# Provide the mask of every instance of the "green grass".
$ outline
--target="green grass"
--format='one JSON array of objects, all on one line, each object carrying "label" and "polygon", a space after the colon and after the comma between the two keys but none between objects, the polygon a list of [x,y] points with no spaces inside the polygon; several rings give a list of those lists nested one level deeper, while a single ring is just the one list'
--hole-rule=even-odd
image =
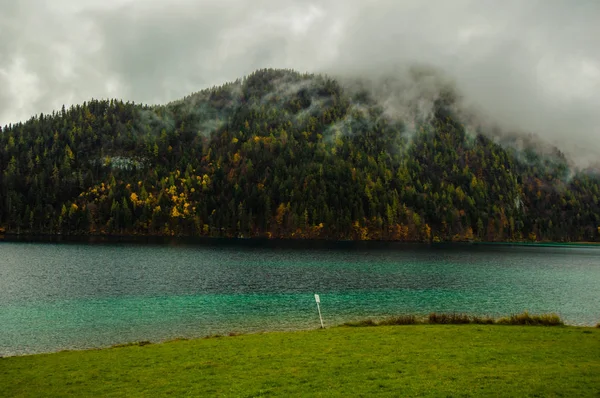
[{"label": "green grass", "polygon": [[503,326],[499,325],[443,325],[423,324],[417,325],[358,328],[340,327],[323,330],[258,334],[191,340],[182,340],[161,344],[135,344],[107,349],[5,358],[0,359],[0,397],[97,396],[215,396],[238,397],[279,396],[476,396],[566,396],[600,396],[600,328]]}]

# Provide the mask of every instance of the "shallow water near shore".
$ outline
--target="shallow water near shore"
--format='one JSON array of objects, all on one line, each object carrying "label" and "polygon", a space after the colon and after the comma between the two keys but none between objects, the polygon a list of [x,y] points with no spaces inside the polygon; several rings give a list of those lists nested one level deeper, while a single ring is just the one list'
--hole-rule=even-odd
[{"label": "shallow water near shore", "polygon": [[595,325],[600,319],[600,247],[539,247],[500,245],[417,245],[372,243],[266,242],[220,241],[195,243],[173,241],[167,244],[113,243],[52,243],[0,242],[0,356],[100,347],[140,340],[158,341],[182,337],[200,337],[213,334],[315,328],[320,325],[313,294],[319,292],[325,326],[368,317],[382,317],[400,314],[426,314],[430,312],[462,312],[474,315],[500,316],[527,311],[534,313],[556,312],[570,325]]}]

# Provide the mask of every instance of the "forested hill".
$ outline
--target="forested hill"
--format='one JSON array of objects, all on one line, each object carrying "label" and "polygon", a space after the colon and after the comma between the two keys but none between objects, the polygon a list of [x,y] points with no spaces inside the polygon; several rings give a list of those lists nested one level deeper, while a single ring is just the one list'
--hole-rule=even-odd
[{"label": "forested hill", "polygon": [[287,70],[260,70],[238,81],[200,92],[164,106],[146,106],[114,100],[92,101],[48,115],[37,116],[24,123],[6,126],[0,133],[0,233],[168,235],[421,241],[454,240],[510,241],[515,240],[600,241],[600,177],[590,172],[573,172],[560,152],[540,154],[532,147],[501,146],[489,135],[467,131],[452,109],[452,95],[440,94],[430,115],[408,121],[389,116],[384,106],[367,90],[345,88],[337,81],[326,76],[301,74]]}]

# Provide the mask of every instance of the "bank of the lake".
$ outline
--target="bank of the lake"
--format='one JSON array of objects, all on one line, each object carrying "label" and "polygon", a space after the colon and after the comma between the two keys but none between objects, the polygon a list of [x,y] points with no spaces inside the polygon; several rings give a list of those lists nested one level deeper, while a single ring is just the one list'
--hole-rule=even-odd
[{"label": "bank of the lake", "polygon": [[412,325],[366,328],[351,328],[341,327],[322,330],[244,335],[240,336],[176,341],[166,343],[95,350],[65,352],[0,359],[0,396],[20,397],[37,396],[223,396],[231,397],[282,396],[508,396],[598,396],[600,392],[600,329],[575,327],[548,327],[484,325]]},{"label": "bank of the lake", "polygon": [[518,240],[502,240],[488,241],[479,239],[465,240],[406,240],[402,241],[391,239],[345,239],[288,237],[278,238],[263,236],[251,237],[175,235],[152,234],[59,234],[5,233],[0,233],[0,242],[54,243],[122,243],[165,244],[173,243],[206,244],[227,242],[231,243],[242,242],[253,244],[289,244],[295,246],[321,244],[331,244],[348,243],[424,245],[495,245],[552,247],[553,246],[600,246],[600,241],[576,240],[571,241],[531,240],[526,239]]}]

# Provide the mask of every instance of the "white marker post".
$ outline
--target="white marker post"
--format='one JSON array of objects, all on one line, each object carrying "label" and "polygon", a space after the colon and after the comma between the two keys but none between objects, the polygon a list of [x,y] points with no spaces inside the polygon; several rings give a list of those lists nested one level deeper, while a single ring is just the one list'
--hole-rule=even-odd
[{"label": "white marker post", "polygon": [[321,324],[321,328],[324,328],[322,317],[320,309],[320,298],[318,294],[315,294],[315,300],[317,304],[318,311]]}]

